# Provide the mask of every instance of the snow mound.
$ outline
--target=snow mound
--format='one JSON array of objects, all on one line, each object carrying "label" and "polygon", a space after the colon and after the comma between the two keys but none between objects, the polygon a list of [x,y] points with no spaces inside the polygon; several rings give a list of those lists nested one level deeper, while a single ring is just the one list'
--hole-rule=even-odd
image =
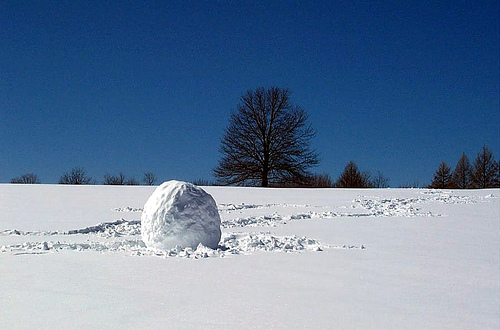
[{"label": "snow mound", "polygon": [[220,244],[217,249],[211,249],[201,244],[195,249],[189,247],[185,248],[175,247],[171,249],[161,251],[157,250],[139,249],[131,250],[134,255],[142,256],[175,257],[179,258],[196,259],[215,257],[221,258],[236,255],[244,255],[256,252],[282,252],[287,253],[294,252],[317,251],[323,251],[330,248],[345,249],[359,248],[354,246],[332,246],[323,244],[316,240],[305,237],[289,236],[275,236],[268,233],[223,233]]},{"label": "snow mound", "polygon": [[148,248],[160,250],[169,250],[175,247],[196,249],[199,244],[213,249],[217,248],[221,235],[220,226],[221,222],[217,207],[213,197],[202,189],[192,184],[179,181],[168,181],[159,186],[149,198],[144,206],[141,218],[141,231],[142,239]]},{"label": "snow mound", "polygon": [[309,250],[314,251],[322,251],[330,246],[322,244],[315,240],[306,237],[288,236],[276,236],[266,233],[231,233],[224,236],[221,243],[221,247],[228,252],[232,254],[237,254],[249,252],[263,251],[284,252],[293,252]]}]

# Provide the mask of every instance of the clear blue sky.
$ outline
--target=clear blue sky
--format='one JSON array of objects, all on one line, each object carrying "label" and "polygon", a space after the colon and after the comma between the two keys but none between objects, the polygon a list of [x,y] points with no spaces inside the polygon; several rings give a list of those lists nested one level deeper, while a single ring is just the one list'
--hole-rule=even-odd
[{"label": "clear blue sky", "polygon": [[337,177],[348,161],[354,160],[363,171],[382,171],[390,180],[391,187],[415,182],[426,185],[443,159],[453,168],[464,151],[472,161],[485,143],[500,158],[499,53],[499,1],[456,1],[277,1],[105,1],[0,1],[0,182],[8,182],[14,177],[29,172],[37,173],[43,183],[56,183],[62,173],[76,166],[84,167],[93,178],[101,182],[104,174],[121,172],[140,179],[145,171],[152,171],[162,179],[213,179],[212,172],[219,158],[218,148],[230,114],[245,91],[261,86],[289,87],[293,92],[292,101],[306,109],[317,134],[313,144],[323,159],[315,171]]}]

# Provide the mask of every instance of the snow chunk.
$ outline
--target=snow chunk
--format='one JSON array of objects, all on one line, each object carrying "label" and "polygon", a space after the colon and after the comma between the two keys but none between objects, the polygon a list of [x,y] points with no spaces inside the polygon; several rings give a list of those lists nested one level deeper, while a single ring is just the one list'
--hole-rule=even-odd
[{"label": "snow chunk", "polygon": [[168,181],[159,186],[149,198],[144,207],[141,218],[141,231],[142,239],[148,248],[167,251],[177,246],[183,248],[191,247],[194,251],[199,244],[216,250],[221,237],[220,218],[216,204],[212,196],[193,184],[179,181]]}]

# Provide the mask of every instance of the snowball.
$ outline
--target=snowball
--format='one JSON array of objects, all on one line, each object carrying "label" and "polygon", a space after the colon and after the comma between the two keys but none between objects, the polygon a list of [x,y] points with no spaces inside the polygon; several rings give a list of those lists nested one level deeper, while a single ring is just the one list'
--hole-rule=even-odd
[{"label": "snowball", "polygon": [[221,235],[220,225],[221,221],[214,198],[202,189],[190,183],[175,181],[168,181],[159,186],[148,199],[144,206],[141,218],[141,231],[142,239],[148,248],[163,250],[168,250],[178,246],[183,248],[190,247],[195,250],[200,243],[205,246],[213,249],[217,248]]}]

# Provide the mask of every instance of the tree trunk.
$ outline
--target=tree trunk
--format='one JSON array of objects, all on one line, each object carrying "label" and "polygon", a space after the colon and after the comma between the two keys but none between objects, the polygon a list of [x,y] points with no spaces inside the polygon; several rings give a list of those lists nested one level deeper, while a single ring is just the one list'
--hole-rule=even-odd
[{"label": "tree trunk", "polygon": [[268,170],[266,169],[264,169],[262,173],[262,177],[261,184],[262,187],[268,187],[269,183],[268,185]]}]

